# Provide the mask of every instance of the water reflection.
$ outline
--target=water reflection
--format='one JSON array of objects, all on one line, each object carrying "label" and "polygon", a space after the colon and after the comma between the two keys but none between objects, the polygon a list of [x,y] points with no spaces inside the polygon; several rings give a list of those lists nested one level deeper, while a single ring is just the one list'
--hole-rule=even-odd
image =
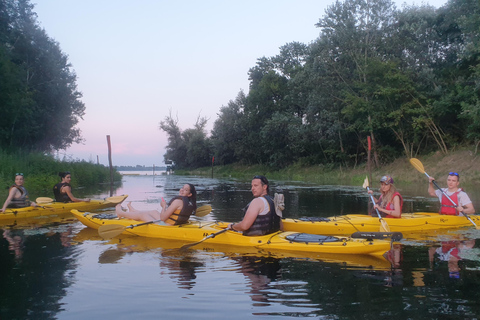
[{"label": "water reflection", "polygon": [[430,269],[432,270],[446,263],[448,270],[449,277],[453,279],[460,279],[460,267],[458,262],[462,260],[461,256],[468,255],[468,251],[475,247],[475,240],[464,240],[462,241],[447,241],[441,242],[441,246],[433,246],[429,248],[429,255]]}]

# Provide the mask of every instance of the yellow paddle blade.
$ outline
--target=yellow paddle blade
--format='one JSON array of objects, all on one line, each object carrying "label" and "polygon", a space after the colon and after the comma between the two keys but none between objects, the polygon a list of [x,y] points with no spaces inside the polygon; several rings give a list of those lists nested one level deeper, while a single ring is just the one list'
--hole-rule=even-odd
[{"label": "yellow paddle blade", "polygon": [[366,175],[366,177],[363,184],[363,188],[365,188],[369,187],[368,175],[367,177]]},{"label": "yellow paddle blade", "polygon": [[380,219],[380,224],[381,222],[380,228],[380,232],[390,232],[390,229],[387,223],[384,219]]},{"label": "yellow paddle blade", "polygon": [[422,173],[425,173],[424,167],[421,161],[415,158],[412,158],[409,160],[413,167],[417,170]]},{"label": "yellow paddle blade", "polygon": [[199,217],[203,217],[207,215],[211,212],[212,208],[211,205],[203,205],[203,206],[197,209],[195,213],[195,216]]},{"label": "yellow paddle blade", "polygon": [[47,203],[51,203],[55,201],[51,198],[47,197],[38,197],[35,202],[39,204]]},{"label": "yellow paddle blade", "polygon": [[129,195],[123,195],[121,196],[114,196],[106,198],[105,200],[110,202],[113,203],[117,204],[120,203],[125,200],[128,196]]},{"label": "yellow paddle blade", "polygon": [[126,227],[122,225],[111,224],[109,225],[103,225],[99,227],[98,232],[99,236],[103,238],[104,239],[110,239],[121,234],[126,228]]}]

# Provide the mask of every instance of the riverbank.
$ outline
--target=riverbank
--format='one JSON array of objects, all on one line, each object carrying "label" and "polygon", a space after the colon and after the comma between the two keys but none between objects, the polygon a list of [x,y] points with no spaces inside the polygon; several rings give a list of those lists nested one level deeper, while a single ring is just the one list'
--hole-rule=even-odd
[{"label": "riverbank", "polygon": [[[276,170],[265,166],[246,166],[238,165],[214,166],[213,171],[213,177],[224,177],[249,178],[257,174],[261,174],[266,176],[271,179],[311,182],[321,184],[334,184],[357,185],[362,184],[368,172],[366,164],[362,164],[354,168],[339,167],[335,168],[322,165],[318,166],[302,167],[295,165],[280,170]],[[425,170],[429,175],[439,179],[444,178],[450,171],[459,172],[462,184],[472,185],[480,182],[480,156],[469,150],[460,150],[444,155],[439,152],[430,155],[417,157],[423,165]],[[409,159],[407,157],[398,159],[391,163],[377,168],[372,168],[371,177],[375,180],[386,174],[393,176],[396,182],[400,182],[405,184],[424,183],[427,177],[418,171],[410,164]],[[177,170],[177,174],[208,176],[212,175],[212,167],[206,167],[193,170]]]}]

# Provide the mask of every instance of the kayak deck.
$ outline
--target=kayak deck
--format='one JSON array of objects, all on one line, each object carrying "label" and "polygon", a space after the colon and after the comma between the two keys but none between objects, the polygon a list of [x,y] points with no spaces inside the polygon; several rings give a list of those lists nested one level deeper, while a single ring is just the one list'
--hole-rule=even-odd
[{"label": "kayak deck", "polygon": [[[298,237],[298,232],[277,232],[272,234],[261,236],[244,236],[240,233],[229,230],[221,234],[204,241],[213,244],[220,244],[235,247],[248,247],[267,250],[287,252],[291,252],[343,254],[359,254],[382,255],[391,248],[391,241],[381,240],[355,239],[348,237],[318,237],[311,241],[297,241],[293,238]],[[128,219],[106,219],[104,215],[98,215],[91,213],[72,210],[73,215],[86,226],[96,229],[104,225],[120,225],[126,227],[123,233],[144,237],[174,240],[186,242],[195,242],[200,241],[206,237],[218,232],[226,228],[229,223],[223,222],[201,222],[197,221],[178,226],[169,226],[153,224],[131,227],[142,222]]]},{"label": "kayak deck", "polygon": [[[334,217],[322,218],[283,219],[284,230],[327,235],[342,235],[351,234],[358,231],[365,232],[372,232],[379,231],[381,225],[378,217],[374,217],[367,215],[343,215]],[[408,213],[402,214],[402,218],[398,219],[392,218],[384,218],[384,221],[389,225],[390,231],[395,232],[409,233],[414,232],[432,231],[442,229],[448,229],[474,226],[466,217],[462,216],[441,215],[437,213],[418,212],[416,213]],[[468,216],[478,225],[480,222],[480,217],[475,215]]]},{"label": "kayak deck", "polygon": [[0,221],[7,220],[12,220],[36,217],[54,215],[69,213],[74,209],[85,211],[91,211],[113,207],[120,203],[128,197],[128,195],[123,195],[121,196],[111,197],[112,201],[108,200],[110,198],[102,199],[93,199],[88,202],[69,202],[71,203],[53,202],[42,203],[35,207],[30,206],[22,208],[7,208],[5,212],[0,213]]}]

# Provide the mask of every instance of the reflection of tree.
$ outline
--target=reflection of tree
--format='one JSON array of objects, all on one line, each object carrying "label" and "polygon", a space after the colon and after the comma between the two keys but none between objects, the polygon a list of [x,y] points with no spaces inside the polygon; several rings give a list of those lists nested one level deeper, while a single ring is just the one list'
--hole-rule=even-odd
[{"label": "reflection of tree", "polygon": [[65,238],[62,245],[62,236],[59,232],[41,233],[41,230],[34,230],[29,234],[23,230],[8,230],[3,232],[5,237],[0,243],[0,289],[0,299],[2,307],[0,311],[0,319],[30,319],[34,314],[36,318],[54,318],[56,313],[62,309],[59,301],[65,294],[65,289],[71,284],[68,275],[68,271],[73,269],[74,260],[72,253],[73,248],[65,245]]},{"label": "reflection of tree", "polygon": [[248,278],[250,289],[249,293],[251,298],[254,302],[253,306],[265,306],[269,305],[268,290],[270,288],[269,284],[277,279],[281,272],[281,266],[278,259],[265,257],[240,256],[240,257],[231,258],[236,261],[241,268],[241,272]]}]

